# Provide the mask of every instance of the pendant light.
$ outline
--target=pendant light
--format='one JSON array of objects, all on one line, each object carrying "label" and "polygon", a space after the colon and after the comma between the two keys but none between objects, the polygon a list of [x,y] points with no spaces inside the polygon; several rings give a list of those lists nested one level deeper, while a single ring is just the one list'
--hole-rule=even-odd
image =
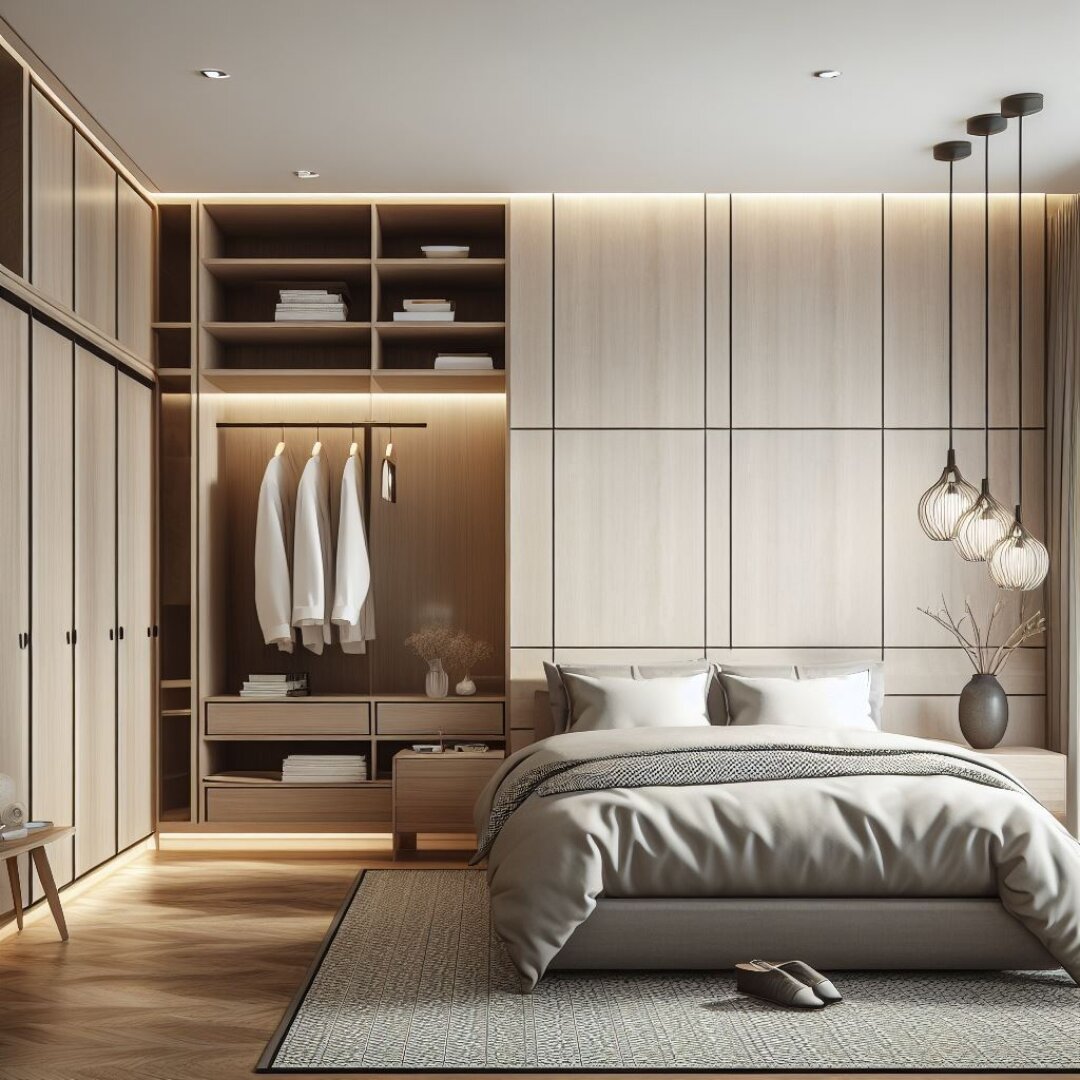
[{"label": "pendant light", "polygon": [[980,492],[975,502],[961,517],[956,528],[954,543],[961,557],[968,561],[986,561],[995,547],[1005,536],[1012,525],[1012,514],[990,493],[989,478],[989,323],[989,137],[1004,130],[1007,122],[999,112],[972,116],[967,123],[967,134],[985,138],[984,183],[984,472]]},{"label": "pendant light", "polygon": [[1018,499],[1014,520],[1008,533],[995,547],[989,559],[990,576],[1001,589],[1016,591],[1028,591],[1038,588],[1046,578],[1049,566],[1049,557],[1046,547],[1028,531],[1022,522],[1021,511],[1023,488],[1023,233],[1022,210],[1023,178],[1023,117],[1042,111],[1043,95],[1039,93],[1019,93],[1002,99],[1002,113],[1006,118],[1016,117],[1018,122],[1018,184],[1017,283],[1017,385]]},{"label": "pendant light", "polygon": [[947,541],[954,539],[959,519],[978,499],[978,490],[964,479],[956,465],[955,452],[953,444],[953,299],[954,235],[953,224],[954,180],[953,175],[955,162],[969,158],[972,144],[965,140],[937,143],[933,149],[935,160],[949,162],[948,243],[948,420],[949,428],[947,460],[940,477],[920,498],[918,506],[919,523],[925,534],[932,540]]}]

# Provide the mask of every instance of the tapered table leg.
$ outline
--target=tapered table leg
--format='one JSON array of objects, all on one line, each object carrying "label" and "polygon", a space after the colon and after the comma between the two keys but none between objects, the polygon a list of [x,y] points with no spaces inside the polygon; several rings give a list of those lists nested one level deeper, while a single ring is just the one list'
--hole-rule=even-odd
[{"label": "tapered table leg", "polygon": [[49,906],[52,913],[62,941],[68,940],[68,932],[58,893],[44,846],[40,846],[32,850],[31,855],[41,883],[45,891]]},{"label": "tapered table leg", "polygon": [[20,877],[17,858],[13,856],[6,859],[8,875],[17,924],[19,930],[23,929],[23,909]]}]

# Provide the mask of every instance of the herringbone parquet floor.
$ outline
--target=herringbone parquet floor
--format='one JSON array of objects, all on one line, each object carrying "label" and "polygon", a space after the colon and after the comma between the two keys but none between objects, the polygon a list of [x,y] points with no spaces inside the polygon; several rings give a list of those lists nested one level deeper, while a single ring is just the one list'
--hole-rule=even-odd
[{"label": "herringbone parquet floor", "polygon": [[[265,857],[254,858],[158,852],[127,866],[65,906],[71,940],[61,944],[50,919],[38,920],[18,936],[0,942],[0,1080],[234,1080],[248,1076],[299,985],[352,879],[362,866],[390,866],[384,859]],[[463,861],[427,865],[464,865]]]}]

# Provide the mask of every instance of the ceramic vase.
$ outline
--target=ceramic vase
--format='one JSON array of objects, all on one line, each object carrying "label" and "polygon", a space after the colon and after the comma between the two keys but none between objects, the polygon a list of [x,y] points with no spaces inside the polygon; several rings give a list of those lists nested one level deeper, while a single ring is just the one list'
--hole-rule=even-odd
[{"label": "ceramic vase", "polygon": [[425,691],[427,696],[433,698],[441,698],[447,695],[449,688],[449,677],[443,667],[441,659],[437,658],[429,661],[429,668],[425,681]]},{"label": "ceramic vase", "polygon": [[467,672],[461,681],[456,685],[455,690],[456,694],[460,696],[471,696],[475,694],[477,689],[475,684]]},{"label": "ceramic vase", "polygon": [[966,740],[974,749],[989,749],[995,747],[1004,736],[1008,723],[1008,698],[995,675],[976,673],[962,690],[959,702],[959,721],[961,730]]}]

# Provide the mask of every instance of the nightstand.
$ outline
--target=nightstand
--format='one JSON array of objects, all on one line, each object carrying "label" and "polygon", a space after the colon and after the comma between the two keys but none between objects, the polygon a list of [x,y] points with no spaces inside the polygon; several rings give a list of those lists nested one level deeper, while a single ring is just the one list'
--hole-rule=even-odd
[{"label": "nightstand", "polygon": [[474,832],[473,808],[478,796],[506,757],[502,751],[425,753],[402,749],[393,757],[393,853],[416,848],[416,833],[462,834]]},{"label": "nightstand", "polygon": [[1046,749],[1021,746],[1000,746],[995,748],[975,752],[1014,774],[1048,810],[1061,820],[1066,812],[1066,756]]}]

